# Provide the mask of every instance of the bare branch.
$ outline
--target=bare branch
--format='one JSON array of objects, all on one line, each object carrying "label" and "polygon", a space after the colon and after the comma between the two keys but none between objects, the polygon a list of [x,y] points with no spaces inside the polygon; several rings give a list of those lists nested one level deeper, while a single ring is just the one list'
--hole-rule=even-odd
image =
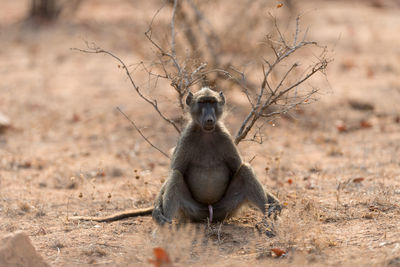
[{"label": "bare branch", "polygon": [[[239,129],[235,137],[235,144],[239,144],[242,141],[255,141],[259,142],[261,135],[260,126],[251,139],[246,139],[246,137],[256,123],[261,118],[269,118],[283,114],[286,114],[289,110],[302,104],[318,91],[314,89],[302,97],[296,94],[299,86],[312,77],[318,72],[324,72],[329,62],[325,57],[326,52],[326,48],[318,46],[316,42],[305,41],[308,30],[304,33],[301,39],[302,41],[298,42],[300,31],[300,15],[296,19],[296,24],[293,45],[289,46],[289,41],[286,40],[279,28],[275,17],[273,17],[274,28],[278,35],[279,39],[278,41],[273,40],[271,35],[267,35],[267,41],[275,56],[273,61],[264,60],[268,70],[265,70],[264,63],[262,66],[263,79],[257,95],[255,97],[255,102]],[[294,81],[288,84],[288,78],[292,76],[293,70],[300,65],[294,62],[281,76],[276,86],[272,87],[268,80],[272,73],[277,73],[277,67],[287,58],[302,48],[309,45],[314,45],[319,48],[324,49],[317,61],[309,68],[307,73]],[[265,112],[273,105],[278,106],[279,101],[283,107],[273,111]],[[294,98],[288,94],[294,90]],[[267,92],[264,90],[268,88]],[[245,91],[246,96],[248,96]]]},{"label": "bare branch", "polygon": [[286,79],[292,70],[298,66],[297,62],[296,64],[295,62],[284,75],[281,80],[279,84],[277,86],[275,90],[275,92],[279,90],[279,89],[282,85],[283,83]]},{"label": "bare branch", "polygon": [[[172,11],[169,23],[170,40],[168,45],[162,45],[155,38],[153,31],[153,24],[161,8],[155,13],[144,35],[156,52],[157,59],[150,64],[142,62],[138,64],[148,75],[148,87],[156,87],[160,79],[166,79],[175,90],[181,110],[185,109],[184,98],[190,87],[200,82],[204,84],[211,79],[223,78],[237,85],[245,95],[250,106],[250,110],[244,119],[235,137],[235,144],[245,141],[263,142],[262,127],[266,124],[258,122],[273,119],[280,115],[288,113],[291,109],[303,104],[315,94],[318,90],[307,88],[303,85],[319,72],[323,73],[329,62],[326,58],[326,49],[311,41],[307,41],[308,28],[303,32],[300,28],[300,16],[296,17],[294,33],[289,40],[288,34],[280,30],[277,19],[271,15],[274,33],[266,36],[266,47],[272,51],[264,58],[258,54],[256,55],[262,59],[262,78],[261,83],[256,83],[246,77],[245,72],[239,71],[241,67],[234,69],[229,61],[230,54],[223,54],[223,49],[218,45],[224,45],[223,39],[219,39],[214,30],[201,11],[192,0],[181,1],[177,0],[168,0],[168,5],[171,5]],[[180,129],[174,121],[168,118],[160,111],[157,100],[144,95],[135,82],[128,68],[120,58],[109,52],[94,46],[88,46],[89,50],[72,49],[87,53],[103,53],[111,56],[118,61],[126,73],[133,87],[140,97],[153,107],[162,119],[170,124],[180,133]],[[324,50],[308,68],[291,60],[298,51],[305,47],[315,48]],[[187,44],[190,49],[179,50]],[[182,33],[182,37],[177,38],[177,32]],[[146,141],[154,147],[143,135],[139,132]],[[246,138],[251,131],[252,138]],[[185,2],[189,4],[189,9],[186,8]],[[297,69],[301,69],[302,73],[298,73]],[[224,62],[221,66],[218,62]],[[233,46],[242,45],[238,43]],[[247,3],[252,4],[251,0]],[[135,128],[139,131],[133,122]]]},{"label": "bare branch", "polygon": [[158,49],[161,55],[162,56],[166,56],[170,58],[173,62],[176,68],[180,71],[180,67],[175,57],[174,57],[170,54],[164,51],[152,38],[152,30],[151,25],[148,30],[145,33],[146,38]]},{"label": "bare branch", "polygon": [[193,80],[195,75],[199,72],[203,70],[207,65],[207,63],[203,63],[193,71],[191,75],[191,80]]},{"label": "bare branch", "polygon": [[[300,26],[299,27],[300,20],[300,16],[297,16],[296,19],[296,24],[295,33],[294,37],[293,46],[296,46],[297,42],[298,34],[299,36]],[[306,35],[304,35],[304,37],[305,39]],[[302,40],[304,41],[304,39]]]},{"label": "bare branch", "polygon": [[252,100],[251,99],[249,90],[247,86],[246,76],[245,76],[244,72],[242,72],[236,69],[231,66],[230,68],[234,71],[240,75],[241,79],[239,80],[237,80],[242,89],[242,92],[245,93],[246,96],[248,101],[252,108],[254,108],[254,105]]},{"label": "bare branch", "polygon": [[171,22],[171,53],[173,58],[176,58],[175,38],[175,18],[178,2],[178,0],[174,0],[172,15]]},{"label": "bare branch", "polygon": [[106,54],[112,57],[118,61],[121,65],[130,81],[131,84],[139,96],[143,99],[148,103],[153,106],[153,107],[162,119],[172,125],[178,133],[180,133],[180,129],[179,128],[172,120],[168,118],[159,110],[157,102],[158,101],[152,100],[143,95],[139,88],[134,81],[125,63],[119,57],[108,51],[102,49],[94,45],[91,46],[87,43],[86,43],[89,50],[80,49],[76,48],[71,48],[71,50],[82,52],[84,53],[101,54],[101,53]]},{"label": "bare branch", "polygon": [[133,121],[118,107],[115,108],[131,123],[136,130],[148,144],[154,148],[168,158],[170,158],[167,154],[150,142],[150,141],[141,131]]},{"label": "bare branch", "polygon": [[285,39],[280,30],[280,29],[277,24],[277,20],[276,17],[275,17],[271,15],[273,14],[269,13],[272,18],[273,18],[274,26],[276,30],[279,35],[281,43],[282,42],[284,46],[283,49],[284,47],[284,49],[288,47],[288,45],[286,43]]},{"label": "bare branch", "polygon": [[273,98],[268,98],[270,99],[266,101],[262,108],[262,110],[265,110],[271,102],[271,104],[276,102],[279,98],[287,93],[294,88],[295,88],[307,80],[317,72],[321,71],[325,69],[326,69],[328,62],[327,60],[323,60],[315,65],[309,73],[304,77],[292,85],[283,90]]}]

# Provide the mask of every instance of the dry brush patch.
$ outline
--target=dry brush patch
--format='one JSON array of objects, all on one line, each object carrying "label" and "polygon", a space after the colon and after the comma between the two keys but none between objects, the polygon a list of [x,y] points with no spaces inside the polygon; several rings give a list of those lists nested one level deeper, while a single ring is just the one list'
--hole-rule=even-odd
[{"label": "dry brush patch", "polygon": [[[325,233],[322,227],[324,223],[323,218],[326,211],[314,200],[306,196],[302,189],[291,193],[289,198],[284,199],[286,208],[282,213],[278,221],[271,220],[267,222],[276,230],[276,237],[268,237],[263,228],[257,226],[261,218],[257,214],[254,208],[243,210],[239,216],[224,222],[209,225],[201,224],[176,224],[155,229],[149,233],[149,239],[141,241],[143,246],[148,248],[160,247],[167,253],[172,264],[178,266],[196,265],[219,266],[250,264],[258,265],[271,264],[280,266],[289,265],[295,266],[303,264],[309,264],[321,262],[328,250],[338,245],[334,237]],[[153,258],[152,252],[147,249],[145,253],[135,250],[127,254],[133,255],[121,259],[120,266],[133,261],[139,263],[144,263],[149,259]]]}]

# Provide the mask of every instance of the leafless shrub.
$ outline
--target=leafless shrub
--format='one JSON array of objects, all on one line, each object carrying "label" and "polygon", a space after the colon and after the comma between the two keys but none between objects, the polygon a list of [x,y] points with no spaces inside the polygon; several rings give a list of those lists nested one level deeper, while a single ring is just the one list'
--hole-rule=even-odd
[{"label": "leafless shrub", "polygon": [[[247,88],[243,90],[252,108],[240,128],[235,138],[236,144],[245,139],[247,135],[260,118],[264,118],[268,119],[278,115],[285,114],[291,109],[308,102],[319,90],[314,88],[307,91],[300,88],[305,85],[303,84],[317,73],[320,72],[324,73],[329,61],[326,57],[326,49],[317,45],[317,43],[312,41],[306,41],[307,31],[301,35],[300,32],[300,16],[297,16],[296,23],[295,34],[292,42],[285,38],[276,23],[276,18],[273,18],[275,29],[279,39],[275,40],[271,34],[267,36],[266,44],[270,47],[274,54],[274,58],[271,60],[264,59],[264,64],[262,65],[263,73],[263,79],[257,92],[252,94]],[[279,68],[285,60],[306,46],[315,46],[323,50],[317,58],[316,62],[306,68],[303,73],[293,78],[295,70],[302,64],[298,62],[290,63],[285,72],[279,72]],[[270,109],[274,104],[274,110]],[[275,75],[274,79],[271,77]]]},{"label": "leafless shrub", "polygon": [[[209,23],[193,1],[189,0],[183,1],[171,0],[172,12],[170,23],[170,41],[168,45],[162,44],[156,40],[153,34],[153,23],[161,9],[156,12],[144,35],[156,52],[156,59],[149,64],[141,62],[135,66],[140,67],[149,75],[149,82],[148,86],[156,88],[160,79],[168,81],[177,94],[178,104],[183,114],[178,120],[167,117],[158,105],[157,99],[153,96],[146,96],[136,83],[128,66],[124,61],[114,54],[95,45],[87,43],[87,49],[73,49],[87,53],[107,54],[117,60],[128,77],[131,84],[137,94],[153,108],[162,119],[169,124],[179,133],[183,126],[178,122],[182,120],[185,108],[184,98],[190,88],[199,83],[203,86],[207,86],[210,75],[217,74],[225,79],[234,83],[236,88],[240,88],[247,99],[250,106],[250,110],[234,138],[236,145],[245,140],[255,141],[259,143],[263,142],[262,129],[268,121],[279,115],[287,114],[290,110],[315,99],[314,95],[318,92],[317,88],[308,89],[306,83],[317,73],[324,73],[329,62],[326,56],[326,48],[319,46],[316,42],[307,40],[307,31],[302,32],[300,26],[300,16],[296,17],[295,30],[292,38],[286,37],[279,28],[276,17],[270,14],[269,15],[272,20],[273,33],[267,35],[261,45],[271,49],[269,54],[259,54],[257,60],[261,61],[262,79],[261,84],[254,83],[254,73],[249,74],[239,70],[244,66],[235,67],[229,63],[220,65],[219,59],[221,51],[217,52],[215,43],[218,43],[218,35],[210,25],[208,32],[199,27],[195,34],[189,26],[185,32],[185,36],[192,51],[192,55],[185,54],[185,47],[178,43],[177,32],[177,21],[188,24],[192,23],[182,7],[182,3],[186,3],[195,13],[195,21]],[[302,66],[300,50],[311,47],[314,61],[308,66]],[[195,47],[199,41],[201,35],[209,53],[214,60],[211,66],[207,63],[205,53]],[[168,157],[168,155],[150,142],[131,119],[133,126],[150,145]],[[253,137],[246,139],[250,132],[253,132]],[[299,61],[295,61],[295,55],[300,57]],[[193,56],[197,57],[194,61]]]}]

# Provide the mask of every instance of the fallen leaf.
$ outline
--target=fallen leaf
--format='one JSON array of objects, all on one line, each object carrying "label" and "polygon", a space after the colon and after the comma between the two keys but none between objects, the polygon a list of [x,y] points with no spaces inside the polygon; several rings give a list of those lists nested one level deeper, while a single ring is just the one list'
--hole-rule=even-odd
[{"label": "fallen leaf", "polygon": [[341,64],[341,68],[344,70],[348,70],[351,69],[355,67],[355,63],[353,59],[349,58],[345,59]]},{"label": "fallen leaf", "polygon": [[365,120],[361,120],[360,122],[360,126],[363,128],[371,128],[372,126],[372,125],[369,121]]},{"label": "fallen leaf", "polygon": [[283,3],[278,3],[280,4],[276,4],[278,5],[275,7],[280,8],[283,6]]},{"label": "fallen leaf", "polygon": [[347,131],[347,127],[345,123],[342,121],[340,120],[336,122],[336,127],[339,133],[340,132],[345,132]]},{"label": "fallen leaf", "polygon": [[26,161],[23,163],[18,165],[18,167],[23,168],[27,168],[25,169],[30,168],[32,167],[32,163],[30,161]]},{"label": "fallen leaf", "polygon": [[375,73],[371,66],[367,66],[366,69],[366,76],[369,78],[373,78],[375,74]]},{"label": "fallen leaf", "polygon": [[334,247],[338,245],[337,244],[335,241],[330,240],[328,243],[329,248],[330,247]]},{"label": "fallen leaf", "polygon": [[271,251],[278,257],[280,257],[286,254],[287,253],[283,250],[278,248],[272,248]]},{"label": "fallen leaf", "polygon": [[354,178],[353,181],[353,183],[360,183],[366,179],[363,177],[357,177],[359,178]]},{"label": "fallen leaf", "polygon": [[79,122],[81,119],[79,115],[75,113],[74,113],[71,120],[73,122]]},{"label": "fallen leaf", "polygon": [[159,248],[153,248],[153,252],[155,257],[154,261],[153,259],[149,259],[148,262],[154,265],[154,267],[160,267],[167,264],[171,263],[170,259],[167,252],[162,248],[158,247]]},{"label": "fallen leaf", "polygon": [[293,182],[293,180],[289,178],[287,181],[287,182],[290,186]]}]

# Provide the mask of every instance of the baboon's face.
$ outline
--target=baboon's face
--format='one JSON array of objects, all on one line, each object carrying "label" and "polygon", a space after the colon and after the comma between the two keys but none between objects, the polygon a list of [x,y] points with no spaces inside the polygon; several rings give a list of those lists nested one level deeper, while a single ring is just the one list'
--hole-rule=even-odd
[{"label": "baboon's face", "polygon": [[[217,122],[221,116],[223,112],[223,107],[225,103],[225,99],[223,94],[214,92],[210,90],[205,93],[204,94],[203,90],[194,95],[190,92],[188,96],[186,102],[188,104],[192,118],[205,132],[212,132],[215,128]],[[209,93],[212,92],[213,94]]]}]

